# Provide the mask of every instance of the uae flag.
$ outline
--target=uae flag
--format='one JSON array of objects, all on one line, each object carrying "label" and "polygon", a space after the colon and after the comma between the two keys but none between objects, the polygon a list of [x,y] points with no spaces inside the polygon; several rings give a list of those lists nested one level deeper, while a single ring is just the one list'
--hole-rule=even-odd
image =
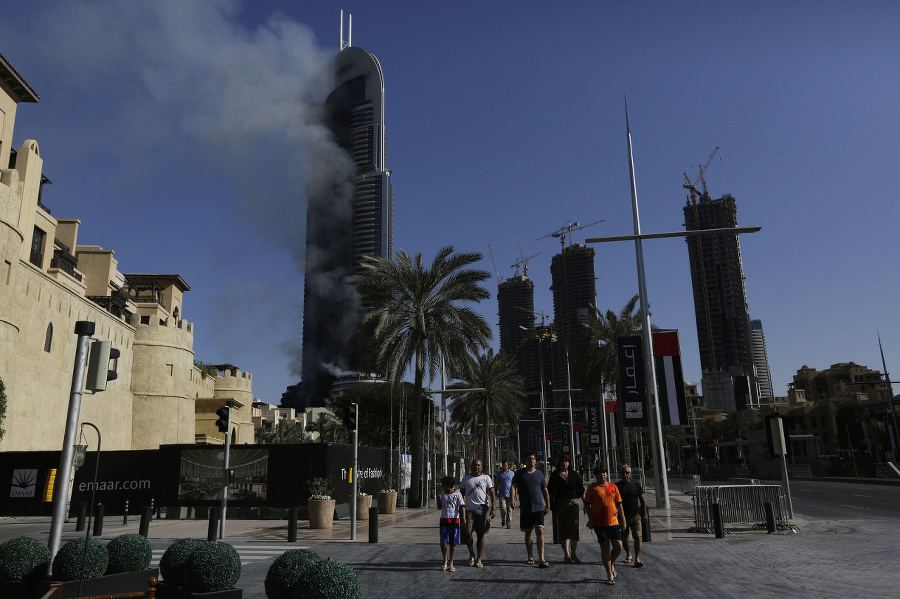
[{"label": "uae flag", "polygon": [[663,425],[688,425],[684,392],[684,384],[677,331],[653,333],[653,341],[656,369],[658,380],[658,395]]}]

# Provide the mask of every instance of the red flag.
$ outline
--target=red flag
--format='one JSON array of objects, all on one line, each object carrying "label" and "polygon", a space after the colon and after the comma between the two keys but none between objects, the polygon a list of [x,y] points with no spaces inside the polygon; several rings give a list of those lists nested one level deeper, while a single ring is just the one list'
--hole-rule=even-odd
[{"label": "red flag", "polygon": [[618,413],[618,402],[615,400],[605,400],[605,413]]}]

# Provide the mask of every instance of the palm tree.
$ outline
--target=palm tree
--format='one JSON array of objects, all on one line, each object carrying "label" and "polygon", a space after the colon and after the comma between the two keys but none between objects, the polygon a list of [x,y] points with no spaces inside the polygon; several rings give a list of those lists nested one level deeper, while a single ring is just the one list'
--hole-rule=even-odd
[{"label": "palm tree", "polygon": [[733,440],[737,440],[738,438],[745,439],[749,430],[754,429],[753,416],[749,411],[745,410],[727,414],[724,421],[724,428],[727,435]]},{"label": "palm tree", "polygon": [[425,266],[419,253],[412,257],[403,250],[396,253],[394,258],[367,255],[362,265],[365,270],[352,279],[364,306],[369,307],[351,339],[360,349],[363,363],[386,375],[397,384],[411,366],[414,372],[414,396],[411,403],[410,444],[412,448],[412,484],[408,505],[416,508],[422,505],[421,484],[423,470],[422,439],[422,388],[426,374],[433,379],[437,373],[442,356],[452,367],[459,359],[484,347],[491,336],[490,328],[484,318],[473,311],[467,304],[489,298],[491,294],[479,284],[490,276],[486,271],[467,268],[482,259],[481,253],[456,253],[451,245],[438,251],[430,267]]},{"label": "palm tree", "polygon": [[451,419],[464,425],[474,434],[480,425],[482,431],[480,447],[482,459],[487,462],[491,445],[491,425],[496,426],[498,435],[513,434],[518,428],[518,422],[527,406],[524,390],[524,381],[520,374],[514,357],[504,351],[496,355],[490,348],[486,353],[477,357],[467,356],[453,376],[459,381],[448,388],[479,388],[485,391],[471,391],[455,396],[450,407]]}]

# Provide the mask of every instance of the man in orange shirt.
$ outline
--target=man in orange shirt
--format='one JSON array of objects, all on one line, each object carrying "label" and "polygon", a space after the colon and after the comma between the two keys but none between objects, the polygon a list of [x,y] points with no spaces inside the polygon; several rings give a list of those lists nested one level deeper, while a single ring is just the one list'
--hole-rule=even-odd
[{"label": "man in orange shirt", "polygon": [[613,565],[622,550],[622,531],[620,523],[625,523],[621,496],[616,486],[608,481],[608,472],[605,466],[599,465],[593,470],[597,480],[589,486],[583,497],[584,511],[591,519],[601,547],[601,554],[608,577],[606,581],[606,585],[614,585],[617,574]]}]

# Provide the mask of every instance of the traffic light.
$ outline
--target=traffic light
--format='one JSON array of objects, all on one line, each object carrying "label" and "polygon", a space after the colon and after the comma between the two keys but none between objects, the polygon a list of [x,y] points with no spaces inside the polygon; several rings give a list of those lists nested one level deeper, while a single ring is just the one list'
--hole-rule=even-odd
[{"label": "traffic light", "polygon": [[85,382],[85,389],[94,393],[107,390],[107,381],[117,380],[116,368],[118,363],[112,363],[120,357],[120,351],[112,347],[110,341],[94,341],[91,345]]},{"label": "traffic light", "polygon": [[230,426],[230,407],[226,406],[218,409],[216,413],[219,419],[215,422],[216,426],[220,432],[227,434],[229,430]]},{"label": "traffic light", "polygon": [[344,415],[343,419],[346,427],[350,430],[356,430],[357,424],[357,407],[355,404],[351,404],[351,405],[344,407]]}]

